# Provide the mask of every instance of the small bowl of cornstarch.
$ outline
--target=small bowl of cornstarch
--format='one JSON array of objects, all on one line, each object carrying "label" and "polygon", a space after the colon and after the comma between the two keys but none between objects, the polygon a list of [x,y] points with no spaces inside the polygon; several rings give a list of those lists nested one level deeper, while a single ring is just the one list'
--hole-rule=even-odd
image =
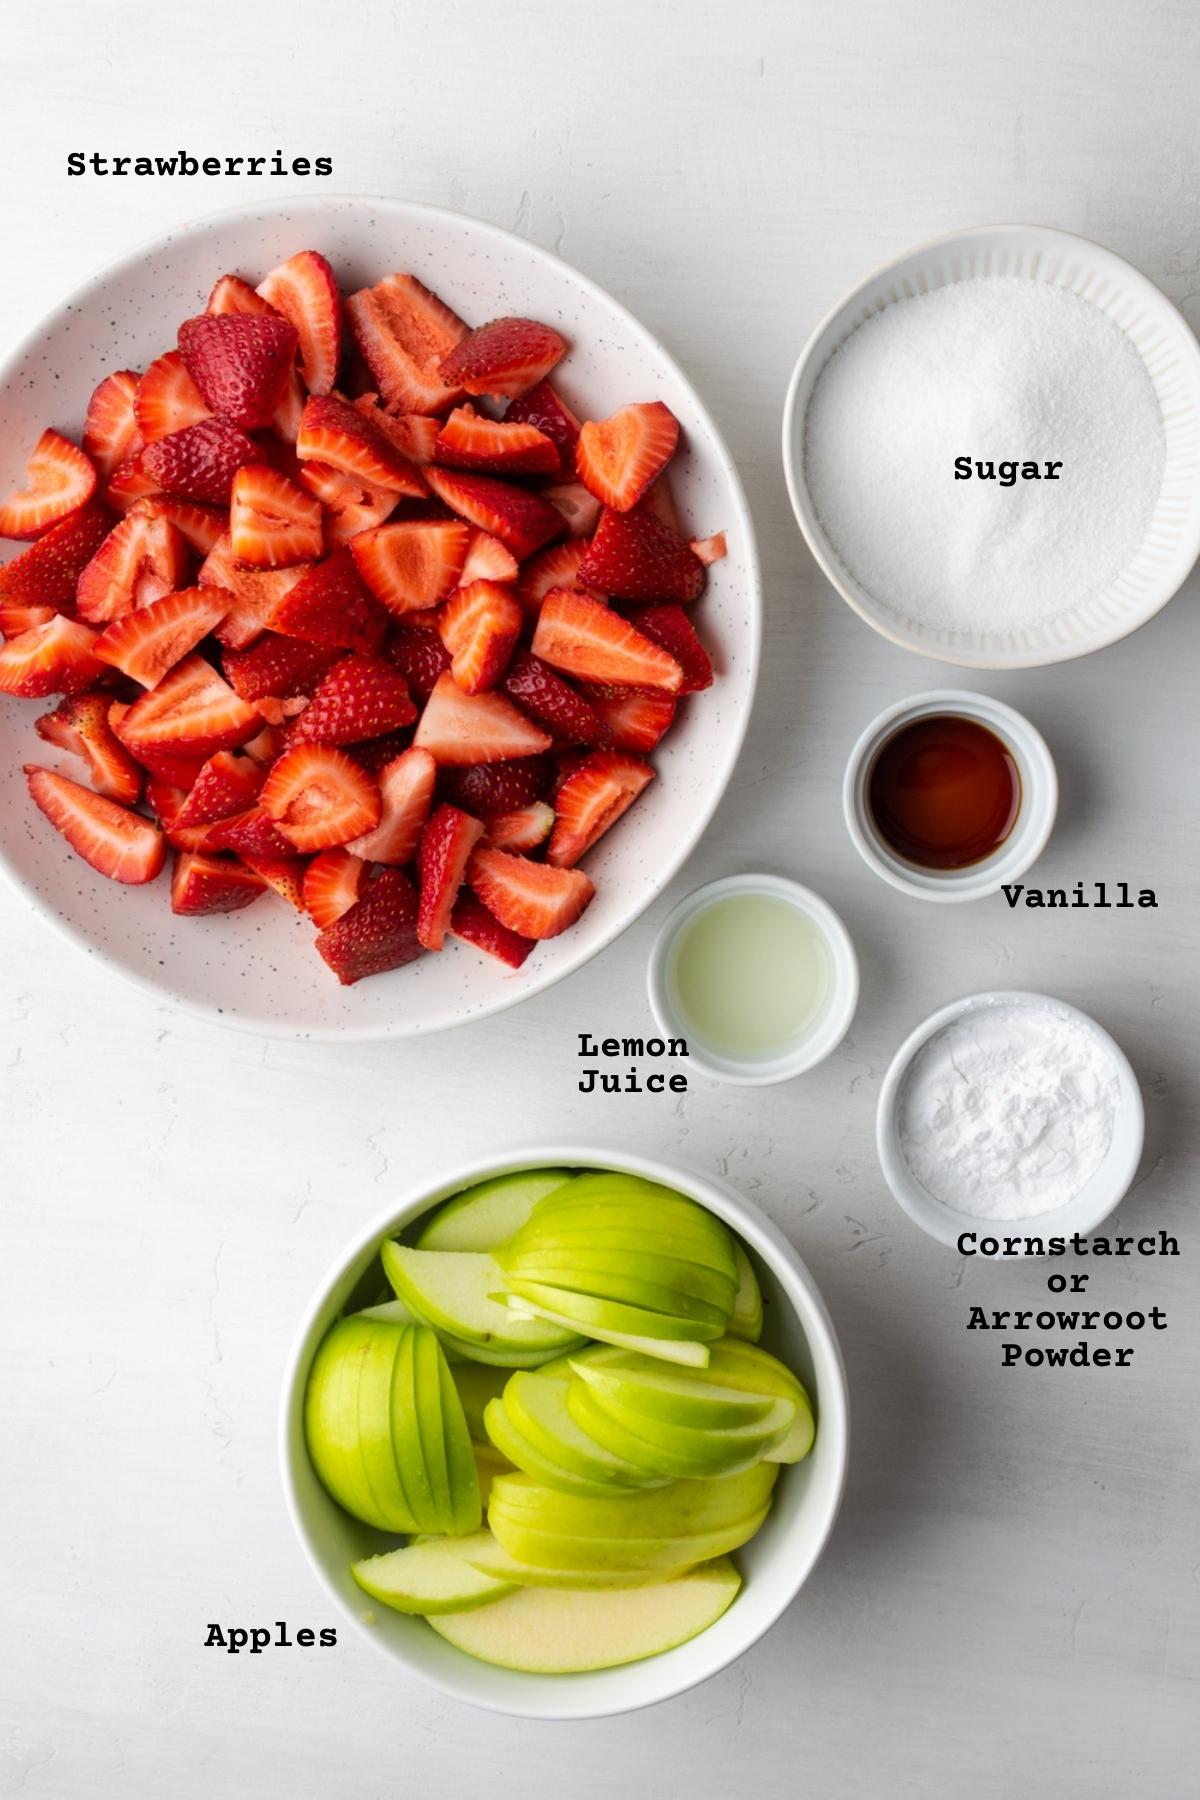
[{"label": "small bowl of cornstarch", "polygon": [[1180,587],[1200,553],[1200,347],[1182,316],[1145,276],[1108,250],[1065,232],[1017,225],[959,232],[907,253],[860,283],[818,326],[795,366],[785,406],[783,450],[791,502],[808,545],[834,588],[875,630],[918,654],[977,668],[1028,668],[1077,657],[1117,641],[1151,619]]}]

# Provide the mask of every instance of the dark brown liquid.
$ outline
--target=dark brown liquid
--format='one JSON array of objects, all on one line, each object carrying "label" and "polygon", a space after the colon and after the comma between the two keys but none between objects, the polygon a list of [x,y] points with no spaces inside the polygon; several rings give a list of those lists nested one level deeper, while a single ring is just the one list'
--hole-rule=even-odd
[{"label": "dark brown liquid", "polygon": [[973,719],[948,714],[924,716],[900,728],[881,746],[868,777],[867,800],[877,830],[896,855],[927,870],[956,870],[975,864],[995,851],[1010,835],[1021,804],[1020,776],[1010,749],[995,733]]}]

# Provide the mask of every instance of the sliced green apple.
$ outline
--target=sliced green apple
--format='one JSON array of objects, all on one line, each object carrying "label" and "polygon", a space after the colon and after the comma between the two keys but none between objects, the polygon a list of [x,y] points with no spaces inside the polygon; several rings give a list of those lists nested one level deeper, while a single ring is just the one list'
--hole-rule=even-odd
[{"label": "sliced green apple", "polygon": [[638,1244],[625,1250],[580,1248],[573,1245],[532,1247],[517,1253],[503,1249],[496,1259],[506,1277],[517,1276],[686,1316],[690,1307],[700,1317],[720,1321],[723,1329],[732,1313],[737,1288],[732,1279],[684,1258],[647,1253]]},{"label": "sliced green apple", "polygon": [[738,1287],[732,1316],[727,1329],[732,1336],[755,1343],[760,1339],[764,1318],[763,1301],[760,1286],[752,1263],[741,1243],[734,1240],[734,1252],[738,1275]]},{"label": "sliced green apple", "polygon": [[392,1451],[408,1505],[418,1531],[437,1532],[444,1528],[444,1518],[431,1484],[418,1410],[416,1384],[416,1362],[419,1341],[432,1335],[425,1326],[412,1326],[406,1333],[398,1349],[392,1375],[390,1399],[390,1418]]},{"label": "sliced green apple", "polygon": [[569,1364],[565,1376],[536,1372],[514,1374],[505,1391],[504,1404],[510,1419],[526,1440],[550,1463],[599,1487],[602,1492],[656,1484],[643,1470],[596,1441],[573,1417],[566,1402],[572,1378]]},{"label": "sliced green apple", "polygon": [[674,1481],[655,1488],[602,1498],[582,1498],[553,1489],[518,1474],[502,1476],[493,1485],[492,1508],[525,1515],[527,1523],[551,1532],[569,1535],[589,1534],[612,1538],[684,1535],[738,1519],[767,1505],[778,1474],[778,1466],[763,1461],[746,1471],[712,1479]]},{"label": "sliced green apple", "polygon": [[781,1443],[795,1416],[794,1402],[780,1399],[772,1402],[773,1411],[763,1420],[721,1430],[688,1427],[646,1417],[624,1387],[592,1388],[583,1377],[569,1386],[567,1408],[580,1427],[598,1442],[652,1475],[677,1478],[705,1478],[747,1469]]},{"label": "sliced green apple", "polygon": [[664,1581],[686,1573],[692,1564],[666,1570],[626,1569],[616,1568],[589,1570],[551,1568],[519,1561],[508,1552],[490,1532],[465,1541],[470,1547],[463,1552],[472,1566],[498,1580],[507,1580],[522,1586],[587,1589],[612,1589],[643,1586]]},{"label": "sliced green apple", "polygon": [[412,1249],[388,1239],[380,1252],[385,1273],[402,1302],[429,1325],[449,1333],[461,1343],[519,1351],[561,1351],[575,1334],[539,1320],[519,1320],[489,1296],[505,1284],[494,1258],[484,1252],[447,1252]]},{"label": "sliced green apple", "polygon": [[409,1505],[401,1471],[393,1448],[391,1398],[394,1368],[401,1346],[414,1329],[411,1325],[377,1320],[366,1321],[358,1314],[359,1328],[366,1333],[366,1348],[361,1362],[357,1396],[357,1418],[360,1454],[365,1477],[379,1515],[387,1521],[387,1530],[406,1534],[419,1528],[419,1523]]},{"label": "sliced green apple", "polygon": [[[706,1343],[722,1336],[722,1326],[693,1318],[688,1319],[517,1277],[509,1277],[507,1286],[515,1300],[538,1317],[623,1348],[637,1349],[673,1361],[701,1367],[708,1365]],[[506,1301],[511,1310],[514,1300]]]},{"label": "sliced green apple", "polygon": [[436,1335],[427,1327],[417,1326],[412,1328],[414,1340],[414,1391],[416,1415],[426,1472],[429,1480],[437,1531],[448,1532],[453,1529],[454,1509],[451,1495],[442,1407],[441,1372],[443,1361]]},{"label": "sliced green apple", "polygon": [[514,1591],[516,1582],[484,1572],[470,1558],[470,1553],[484,1551],[494,1542],[489,1532],[479,1531],[463,1537],[436,1537],[354,1563],[351,1571],[356,1582],[371,1597],[396,1611],[425,1616],[457,1612],[489,1604]]},{"label": "sliced green apple", "polygon": [[733,1602],[741,1581],[732,1563],[723,1560],[666,1582],[628,1590],[569,1592],[543,1587],[522,1589],[484,1608],[430,1618],[432,1628],[454,1645],[482,1661],[523,1672],[554,1674],[583,1672],[630,1663],[674,1648],[711,1626]]},{"label": "sliced green apple", "polygon": [[756,1423],[768,1417],[780,1396],[771,1390],[757,1392],[720,1385],[719,1378],[711,1379],[708,1370],[691,1372],[675,1369],[657,1359],[612,1350],[604,1360],[582,1353],[567,1359],[570,1372],[599,1390],[624,1392],[644,1417],[698,1430],[728,1430]]},{"label": "sliced green apple", "polygon": [[[473,1362],[507,1372],[517,1369],[532,1370],[541,1368],[562,1355],[562,1350],[556,1346],[534,1351],[520,1350],[488,1344],[469,1343],[444,1330],[439,1330],[437,1334],[450,1363],[456,1367],[465,1362]],[[584,1344],[584,1339],[572,1329],[569,1349],[580,1350]],[[513,1315],[519,1318],[522,1314],[518,1312]]]},{"label": "sliced green apple", "polygon": [[529,1524],[522,1513],[492,1512],[488,1515],[492,1533],[516,1561],[536,1566],[596,1574],[611,1570],[663,1573],[730,1553],[751,1539],[767,1518],[768,1507],[737,1520],[685,1534],[644,1537],[555,1534]]},{"label": "sliced green apple", "polygon": [[439,1367],[441,1390],[441,1405],[452,1520],[450,1530],[456,1537],[477,1531],[480,1525],[482,1512],[479,1484],[473,1448],[461,1400],[449,1367],[439,1350]]},{"label": "sliced green apple", "polygon": [[569,1170],[550,1169],[515,1173],[479,1183],[443,1204],[423,1225],[415,1243],[423,1250],[490,1252],[513,1236],[527,1221],[538,1202],[572,1179]]},{"label": "sliced green apple", "polygon": [[486,1416],[487,1427],[494,1447],[514,1466],[542,1484],[585,1496],[603,1496],[612,1491],[611,1487],[591,1479],[562,1464],[552,1455],[546,1456],[540,1447],[531,1442],[513,1420],[503,1397],[490,1402]]},{"label": "sliced green apple", "polygon": [[359,1373],[371,1334],[349,1318],[336,1322],[319,1345],[311,1366],[305,1396],[304,1421],[307,1449],[314,1471],[333,1499],[356,1519],[380,1529],[388,1530],[387,1519],[380,1514],[366,1481],[359,1449],[357,1402]]}]

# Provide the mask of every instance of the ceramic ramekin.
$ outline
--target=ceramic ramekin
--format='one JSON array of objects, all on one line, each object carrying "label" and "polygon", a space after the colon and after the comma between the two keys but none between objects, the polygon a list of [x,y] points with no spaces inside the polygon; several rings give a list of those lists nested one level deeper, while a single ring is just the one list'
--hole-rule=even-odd
[{"label": "ceramic ramekin", "polygon": [[[849,757],[843,783],[843,812],[851,839],[869,868],[894,887],[918,898],[944,903],[967,901],[998,892],[1003,884],[1018,880],[1043,851],[1055,824],[1059,788],[1054,762],[1043,737],[1023,715],[1004,703],[970,691],[947,689],[924,693],[886,708],[862,733]],[[928,870],[906,861],[889,846],[875,826],[867,796],[871,770],[884,744],[903,726],[932,714],[950,714],[976,720],[998,735],[1009,749],[1018,768],[1021,788],[1020,809],[1010,834],[991,856],[959,870]]]},{"label": "ceramic ramekin", "polygon": [[[933,1238],[956,1248],[961,1233],[975,1231],[980,1238],[1030,1235],[1043,1238],[1091,1232],[1115,1210],[1133,1182],[1141,1157],[1144,1138],[1144,1109],[1140,1089],[1128,1059],[1110,1034],[1087,1014],[1057,998],[1019,990],[997,990],[964,997],[934,1012],[903,1041],[885,1075],[878,1101],[876,1135],[880,1165],[892,1195],[911,1219]],[[913,1175],[901,1148],[898,1124],[899,1100],[905,1078],[918,1052],[941,1029],[967,1012],[1001,1004],[1057,1009],[1097,1039],[1112,1061],[1120,1092],[1110,1147],[1103,1162],[1072,1201],[1056,1208],[1021,1219],[985,1218],[959,1210],[933,1197]]]},{"label": "ceramic ramekin", "polygon": [[[835,1050],[844,1037],[856,1012],[859,990],[859,969],[853,943],[840,917],[819,895],[797,882],[776,875],[749,873],[716,880],[690,893],[669,914],[652,947],[648,968],[648,996],[654,1018],[664,1036],[687,1038],[689,1062],[715,1079],[738,1085],[768,1085],[788,1080],[815,1067]],[[679,1007],[671,978],[672,953],[683,929],[712,904],[738,894],[771,896],[785,900],[803,912],[819,929],[830,957],[830,985],[825,1004],[809,1030],[793,1045],[773,1056],[739,1057],[723,1053],[697,1037]]]}]

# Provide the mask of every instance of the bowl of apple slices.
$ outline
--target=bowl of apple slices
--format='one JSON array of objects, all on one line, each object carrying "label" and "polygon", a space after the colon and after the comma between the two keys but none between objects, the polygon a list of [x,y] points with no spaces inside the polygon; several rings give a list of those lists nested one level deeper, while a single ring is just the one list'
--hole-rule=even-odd
[{"label": "bowl of apple slices", "polygon": [[553,1147],[475,1162],[390,1208],[336,1261],[313,1300],[292,1351],[282,1399],[280,1451],[286,1501],[299,1538],[323,1585],[358,1629],[399,1664],[459,1699],[519,1717],[589,1718],[629,1711],[676,1695],[725,1667],[767,1631],[805,1582],[833,1528],[849,1455],[846,1373],[829,1316],[808,1270],[776,1226],[729,1186],[706,1175],[602,1150]]}]

